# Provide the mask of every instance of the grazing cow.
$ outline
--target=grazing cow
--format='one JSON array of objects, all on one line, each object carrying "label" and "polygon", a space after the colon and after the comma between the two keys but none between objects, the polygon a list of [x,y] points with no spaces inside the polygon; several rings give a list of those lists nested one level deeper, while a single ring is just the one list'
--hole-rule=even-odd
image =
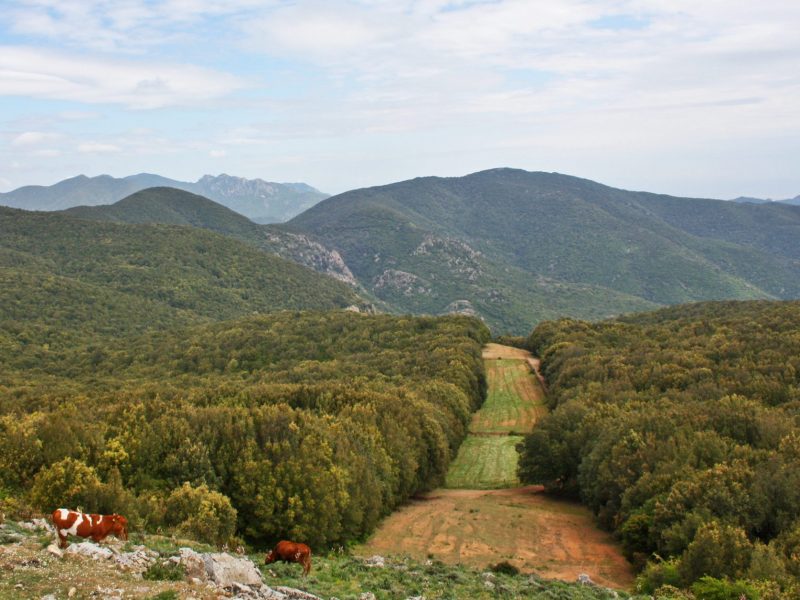
[{"label": "grazing cow", "polygon": [[269,564],[276,561],[293,562],[303,565],[303,575],[308,575],[311,569],[311,550],[306,544],[293,542],[284,540],[279,542],[272,551],[267,554],[265,558],[265,564]]},{"label": "grazing cow", "polygon": [[87,514],[62,508],[55,510],[52,514],[52,521],[59,539],[59,547],[64,548],[68,546],[67,535],[73,535],[83,537],[89,537],[96,542],[102,541],[110,534],[114,534],[118,539],[128,540],[128,522],[124,516],[116,514],[109,515]]}]

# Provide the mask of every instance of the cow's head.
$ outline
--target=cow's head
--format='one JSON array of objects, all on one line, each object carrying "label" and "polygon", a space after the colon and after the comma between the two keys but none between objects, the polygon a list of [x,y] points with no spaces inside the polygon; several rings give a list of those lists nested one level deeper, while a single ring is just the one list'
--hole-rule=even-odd
[{"label": "cow's head", "polygon": [[268,553],[265,557],[265,564],[269,564],[274,562],[276,561],[278,557],[275,549],[274,549]]},{"label": "cow's head", "polygon": [[128,538],[128,521],[124,516],[116,514],[111,515],[112,527],[111,531],[116,537],[127,542]]}]

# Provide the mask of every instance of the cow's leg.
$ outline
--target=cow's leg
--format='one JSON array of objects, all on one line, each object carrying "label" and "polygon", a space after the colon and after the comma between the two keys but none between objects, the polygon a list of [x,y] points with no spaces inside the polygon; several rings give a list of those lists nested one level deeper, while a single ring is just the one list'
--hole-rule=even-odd
[{"label": "cow's leg", "polygon": [[305,556],[303,559],[302,563],[303,567],[303,571],[304,577],[308,575],[311,569],[311,561],[310,556]]},{"label": "cow's leg", "polygon": [[59,547],[63,549],[67,548],[68,544],[67,539],[67,535],[61,533],[61,532],[62,531],[56,530],[58,538],[59,538]]}]

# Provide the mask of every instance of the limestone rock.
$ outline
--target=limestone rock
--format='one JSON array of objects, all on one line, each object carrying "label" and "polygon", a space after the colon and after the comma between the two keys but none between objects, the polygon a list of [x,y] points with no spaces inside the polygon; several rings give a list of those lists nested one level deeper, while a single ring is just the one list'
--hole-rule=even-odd
[{"label": "limestone rock", "polygon": [[235,583],[225,589],[233,600],[286,600],[285,595],[272,589],[265,585],[255,586],[250,586],[238,583]]},{"label": "limestone rock", "polygon": [[64,551],[55,544],[51,543],[47,548],[46,551],[55,556],[60,558],[64,556]]},{"label": "limestone rock", "polygon": [[374,555],[371,557],[364,560],[365,565],[369,567],[385,567],[385,557],[378,555]]},{"label": "limestone rock", "polygon": [[66,549],[66,553],[87,556],[95,560],[110,559],[114,553],[109,549],[90,542],[86,541],[76,544],[72,544]]},{"label": "limestone rock", "polygon": [[244,584],[250,586],[260,586],[262,582],[261,574],[250,559],[242,557],[235,557],[225,553],[207,553],[202,555],[208,578],[221,587],[228,587],[235,583]]},{"label": "limestone rock", "polygon": [[145,571],[159,558],[157,553],[142,546],[136,548],[131,552],[122,553],[113,557],[120,568],[135,573],[140,573]]},{"label": "limestone rock", "polygon": [[282,586],[277,586],[274,590],[284,595],[284,597],[290,600],[322,600],[320,597],[305,591],[293,588]]},{"label": "limestone rock", "polygon": [[183,547],[179,549],[179,555],[171,557],[169,560],[183,566],[185,570],[187,579],[192,580],[196,579],[202,582],[207,581],[208,577],[204,559],[202,555],[187,547]]},{"label": "limestone rock", "polygon": [[583,585],[595,585],[595,584],[588,574],[584,573],[582,573],[577,576],[577,582]]}]

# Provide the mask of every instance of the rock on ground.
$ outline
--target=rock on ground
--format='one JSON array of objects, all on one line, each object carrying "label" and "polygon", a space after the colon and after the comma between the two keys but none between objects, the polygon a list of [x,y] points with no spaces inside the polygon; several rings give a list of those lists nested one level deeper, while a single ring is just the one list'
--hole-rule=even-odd
[{"label": "rock on ground", "polygon": [[179,555],[171,557],[169,560],[183,566],[186,573],[186,577],[190,580],[196,579],[200,581],[207,581],[208,577],[206,570],[205,563],[202,555],[187,547],[183,547],[179,549]]},{"label": "rock on ground", "polygon": [[274,589],[290,600],[322,600],[320,597],[305,591],[293,588],[282,586],[278,586]]},{"label": "rock on ground", "polygon": [[109,549],[87,541],[76,544],[72,544],[64,551],[68,554],[76,554],[90,557],[95,560],[108,559],[112,557],[114,553]]},{"label": "rock on ground", "polygon": [[221,587],[226,587],[236,583],[244,584],[250,586],[260,586],[263,582],[259,571],[250,559],[242,557],[235,557],[225,553],[206,553],[202,555],[208,578]]},{"label": "rock on ground", "polygon": [[114,556],[114,559],[118,566],[125,570],[135,573],[141,573],[147,570],[151,565],[155,563],[158,558],[158,553],[148,549],[143,546],[138,546],[131,552],[122,553]]},{"label": "rock on ground", "polygon": [[375,555],[371,557],[364,560],[365,565],[371,567],[385,567],[385,558],[379,555]]}]

